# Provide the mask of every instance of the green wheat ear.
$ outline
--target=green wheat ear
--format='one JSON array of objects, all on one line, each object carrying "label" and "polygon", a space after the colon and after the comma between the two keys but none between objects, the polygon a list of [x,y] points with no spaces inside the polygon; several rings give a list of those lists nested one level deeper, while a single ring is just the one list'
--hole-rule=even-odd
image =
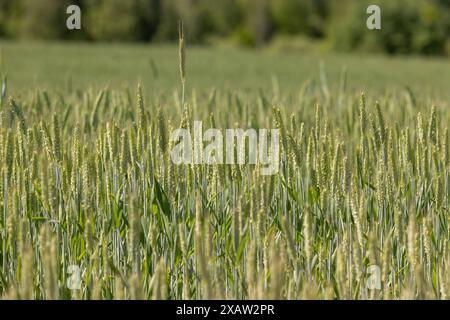
[{"label": "green wheat ear", "polygon": [[182,85],[182,94],[181,107],[184,108],[185,98],[185,93],[186,71],[186,57],[185,50],[184,33],[184,29],[183,22],[184,21],[180,20],[178,29],[179,33],[179,61],[180,77]]},{"label": "green wheat ear", "polygon": [[185,78],[186,73],[185,68],[185,52],[184,35],[184,31],[183,22],[181,19],[179,22],[179,61],[180,73],[180,77],[182,82],[185,82],[186,76]]}]

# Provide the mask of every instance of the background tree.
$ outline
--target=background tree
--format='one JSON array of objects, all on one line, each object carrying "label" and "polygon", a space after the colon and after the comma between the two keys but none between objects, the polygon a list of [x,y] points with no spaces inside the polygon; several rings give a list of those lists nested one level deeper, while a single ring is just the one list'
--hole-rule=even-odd
[{"label": "background tree", "polygon": [[148,41],[153,35],[157,27],[160,8],[160,1],[154,0],[129,0],[125,1],[119,0],[93,0],[91,1],[86,1],[85,8],[87,11],[87,26],[89,35],[93,40],[120,41]]},{"label": "background tree", "polygon": [[[205,43],[231,39],[239,44],[247,46],[263,45],[268,43],[277,35],[287,35],[288,41],[299,40],[305,48],[313,48],[316,43],[339,50],[375,51],[393,54],[427,54],[442,55],[450,51],[450,0],[378,0],[374,2],[366,0],[173,0],[0,0],[0,38],[58,39],[102,41],[147,41],[170,42],[176,41],[178,20],[183,19],[186,33],[186,40],[190,43]],[[382,9],[382,30],[374,32],[366,29],[366,9],[369,4],[379,4]],[[82,27],[80,31],[73,32],[66,29],[66,7],[71,4],[78,4],[82,10]]]},{"label": "background tree", "polygon": [[373,31],[366,28],[366,20],[368,16],[365,9],[372,1],[362,1],[347,7],[347,11],[343,13],[336,20],[335,28],[336,32],[331,35],[335,48],[342,50],[356,50],[385,52],[391,54],[444,54],[446,49],[446,43],[448,39],[449,21],[449,11],[438,5],[440,1],[420,0],[398,0],[394,1],[380,0],[378,2],[382,9],[382,30]]},{"label": "background tree", "polygon": [[33,0],[21,0],[21,11],[22,13],[20,21],[20,35],[26,38],[32,38],[53,39],[62,38],[66,31],[66,17],[67,19],[66,11],[67,7],[71,3],[67,0],[41,0],[37,1]]}]

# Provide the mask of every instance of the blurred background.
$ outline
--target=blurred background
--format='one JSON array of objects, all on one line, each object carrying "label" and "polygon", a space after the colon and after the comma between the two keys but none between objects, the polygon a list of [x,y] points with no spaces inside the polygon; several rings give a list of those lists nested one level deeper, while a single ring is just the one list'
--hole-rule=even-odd
[{"label": "blurred background", "polygon": [[[32,89],[64,92],[72,92],[89,88],[131,88],[139,82],[143,83],[148,94],[169,96],[180,87],[178,60],[178,20],[183,19],[187,50],[187,92],[208,93],[217,88],[225,92],[244,92],[254,94],[265,92],[296,94],[299,90],[316,90],[326,85],[333,91],[340,91],[343,83],[355,92],[415,92],[425,95],[450,96],[448,85],[450,81],[450,0],[12,0],[0,0],[0,75],[8,87],[8,91],[19,95]],[[370,3],[381,7],[381,30],[368,30],[366,23],[369,16],[366,11]],[[67,6],[77,4],[81,9],[81,30],[68,30],[66,24],[68,17]]]},{"label": "blurred background", "polygon": [[[233,0],[60,0],[0,0],[0,37],[4,39],[49,39],[97,41],[153,42],[158,43],[174,42],[177,38],[177,20],[183,18],[187,40],[192,44],[215,45],[222,44],[248,47],[271,46],[285,50],[324,51],[355,51],[399,54],[450,55],[450,0],[444,0]],[[67,18],[66,9],[69,4],[77,4],[82,9],[82,30],[78,32],[71,32],[67,30],[65,22]],[[375,32],[366,29],[366,9],[369,4],[376,4],[382,7],[382,30]]]}]

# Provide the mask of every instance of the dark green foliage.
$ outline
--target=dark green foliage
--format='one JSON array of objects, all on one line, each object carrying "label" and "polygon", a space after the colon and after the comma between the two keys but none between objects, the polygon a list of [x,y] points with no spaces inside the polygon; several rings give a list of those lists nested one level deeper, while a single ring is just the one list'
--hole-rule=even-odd
[{"label": "dark green foliage", "polygon": [[[337,30],[333,35],[333,41],[336,48],[343,50],[352,50],[357,49],[367,51],[379,51],[391,54],[445,54],[446,44],[450,23],[449,11],[438,5],[440,1],[410,0],[388,1],[382,0],[380,1],[362,1],[354,6],[350,6],[346,14],[334,23]],[[367,30],[366,25],[367,16],[366,11],[367,6],[372,3],[381,6],[381,30]]]},{"label": "dark green foliage", "polygon": [[[305,43],[304,47],[311,48],[318,42],[338,50],[351,51],[355,50],[396,54],[417,54],[440,55],[448,54],[450,50],[450,2],[446,0],[375,0],[235,0],[51,0],[0,0],[0,38],[61,39],[103,41],[141,41],[175,42],[177,38],[177,27],[179,19],[184,21],[187,42],[191,44],[214,43],[229,39],[243,46],[262,46],[274,40],[286,39],[290,44],[301,39]],[[66,29],[66,7],[72,3],[81,7],[82,30],[70,31]],[[371,4],[378,4],[381,8],[382,30],[373,31],[366,29],[367,7]]]},{"label": "dark green foliage", "polygon": [[93,0],[86,3],[85,10],[82,11],[87,13],[87,32],[92,39],[96,40],[137,41],[145,41],[149,40],[155,31],[159,14],[159,1],[147,0],[130,0],[126,1],[118,0]]}]

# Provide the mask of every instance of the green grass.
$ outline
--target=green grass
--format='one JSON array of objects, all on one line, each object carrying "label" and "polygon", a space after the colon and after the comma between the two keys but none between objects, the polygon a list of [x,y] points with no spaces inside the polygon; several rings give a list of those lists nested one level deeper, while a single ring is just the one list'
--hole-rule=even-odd
[{"label": "green grass", "polygon": [[[448,299],[450,289],[449,262],[450,214],[450,162],[448,126],[450,117],[446,89],[448,64],[443,60],[345,56],[312,57],[286,53],[193,48],[187,48],[186,105],[181,104],[177,47],[22,44],[3,44],[7,72],[10,86],[0,108],[0,297],[8,299],[263,299]],[[175,142],[169,140],[173,128],[191,128],[195,120],[202,120],[207,127],[214,121],[216,128],[278,128],[282,135],[280,171],[273,176],[262,176],[255,165],[175,165],[168,156]],[[81,269],[81,290],[70,290],[66,284],[73,264]],[[366,286],[373,264],[380,268],[381,288],[373,291]],[[151,56],[156,63],[159,77],[153,76],[147,62]],[[74,90],[68,90],[64,81],[71,74]],[[343,64],[348,66],[348,74],[340,72]],[[142,92],[135,84],[142,80]]]},{"label": "green grass", "polygon": [[[189,87],[201,91],[216,88],[223,90],[253,92],[260,88],[265,89],[272,88],[272,80],[275,76],[283,92],[296,92],[306,80],[318,81],[319,62],[323,61],[331,84],[338,84],[343,66],[348,69],[349,88],[355,91],[378,92],[402,90],[408,85],[416,94],[448,96],[448,83],[450,83],[450,64],[448,59],[427,59],[412,57],[395,57],[324,54],[319,56],[307,53],[283,52],[272,50],[259,51],[230,48],[205,48],[189,47],[187,72],[189,79]],[[92,86],[101,88],[107,85],[113,88],[121,88],[137,83],[139,78],[145,85],[148,91],[159,93],[167,93],[174,89],[179,89],[178,65],[173,62],[178,60],[178,50],[172,46],[66,43],[19,43],[3,42],[3,73],[7,73],[12,91],[19,93],[21,89],[40,88],[64,90],[70,76],[74,88],[85,89]],[[156,73],[151,69],[151,59],[156,67]]]}]

